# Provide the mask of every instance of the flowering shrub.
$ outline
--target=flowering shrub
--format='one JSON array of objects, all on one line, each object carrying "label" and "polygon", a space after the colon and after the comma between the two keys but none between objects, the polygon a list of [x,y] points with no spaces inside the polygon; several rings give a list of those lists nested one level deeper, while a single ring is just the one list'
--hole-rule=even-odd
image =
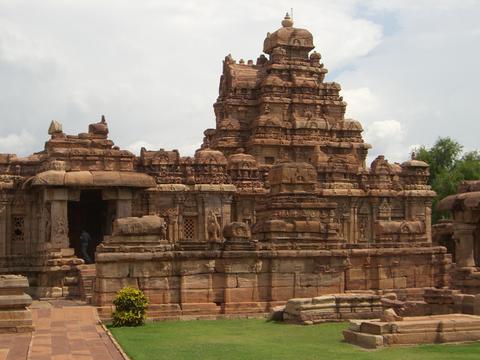
[{"label": "flowering shrub", "polygon": [[142,291],[129,287],[125,287],[118,292],[116,297],[113,302],[116,308],[112,315],[113,327],[132,326],[139,326],[144,324],[146,316],[146,310],[148,306],[148,300]]}]

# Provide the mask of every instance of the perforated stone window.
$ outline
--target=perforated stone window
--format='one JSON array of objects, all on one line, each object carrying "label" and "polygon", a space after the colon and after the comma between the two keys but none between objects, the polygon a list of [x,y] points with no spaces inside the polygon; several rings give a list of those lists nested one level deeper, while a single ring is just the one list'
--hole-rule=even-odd
[{"label": "perforated stone window", "polygon": [[184,218],[184,238],[187,240],[191,240],[195,239],[196,235],[196,218],[190,216],[189,218],[188,216]]},{"label": "perforated stone window", "polygon": [[15,241],[23,241],[24,239],[24,217],[22,216],[13,216],[12,219],[12,240]]},{"label": "perforated stone window", "polygon": [[264,160],[265,164],[274,164],[275,162],[275,158],[273,157],[265,157]]}]

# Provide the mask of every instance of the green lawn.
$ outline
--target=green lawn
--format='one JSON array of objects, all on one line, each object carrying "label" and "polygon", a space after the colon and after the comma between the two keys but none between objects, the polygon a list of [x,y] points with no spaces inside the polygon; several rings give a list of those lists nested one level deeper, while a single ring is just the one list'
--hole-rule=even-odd
[{"label": "green lawn", "polygon": [[246,359],[274,360],[296,359],[325,359],[332,360],[351,359],[360,360],[364,359],[413,360],[443,359],[454,360],[480,359],[480,343],[457,345],[435,345],[391,348],[374,351],[367,351],[343,342],[342,330],[348,326],[344,323],[332,323],[310,326],[291,325],[260,320],[250,319],[246,320],[183,321],[173,321],[153,323],[140,328],[109,328],[125,351],[133,360],[160,359],[176,360],[193,359],[245,360]]}]

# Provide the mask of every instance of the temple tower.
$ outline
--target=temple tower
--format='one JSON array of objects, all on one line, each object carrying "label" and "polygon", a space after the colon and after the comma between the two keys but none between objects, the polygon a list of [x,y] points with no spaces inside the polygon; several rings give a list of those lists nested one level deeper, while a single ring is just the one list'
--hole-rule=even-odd
[{"label": "temple tower", "polygon": [[254,156],[257,162],[265,171],[277,162],[285,161],[308,162],[319,169],[319,181],[338,181],[355,182],[365,163],[367,151],[370,146],[364,142],[361,136],[362,128],[358,121],[344,119],[346,105],[339,93],[341,88],[336,82],[323,82],[327,70],[320,61],[321,57],[318,52],[311,52],[314,48],[312,34],[307,30],[293,27],[293,22],[288,13],[283,20],[281,28],[272,33],[268,33],[264,41],[263,51],[266,55],[260,55],[255,64],[241,60],[237,63],[230,55],[225,58],[219,96],[214,106],[216,117],[216,129],[206,130],[204,145],[220,150],[228,155],[236,152],[240,148]]}]

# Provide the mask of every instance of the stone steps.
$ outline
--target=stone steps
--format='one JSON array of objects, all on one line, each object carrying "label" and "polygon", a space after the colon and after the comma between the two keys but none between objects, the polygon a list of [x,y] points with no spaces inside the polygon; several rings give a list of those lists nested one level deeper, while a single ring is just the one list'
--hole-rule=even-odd
[{"label": "stone steps", "polygon": [[80,296],[82,300],[88,303],[92,303],[92,297],[94,292],[94,288],[96,276],[96,268],[95,264],[85,264],[78,267],[79,269],[79,282]]},{"label": "stone steps", "polygon": [[440,315],[409,317],[400,318],[399,320],[391,321],[372,320],[368,321],[354,321],[350,323],[350,328],[343,331],[345,341],[365,348],[378,348],[383,346],[427,344],[439,343],[480,341],[480,317],[478,316],[463,314],[447,314],[445,315]]}]

